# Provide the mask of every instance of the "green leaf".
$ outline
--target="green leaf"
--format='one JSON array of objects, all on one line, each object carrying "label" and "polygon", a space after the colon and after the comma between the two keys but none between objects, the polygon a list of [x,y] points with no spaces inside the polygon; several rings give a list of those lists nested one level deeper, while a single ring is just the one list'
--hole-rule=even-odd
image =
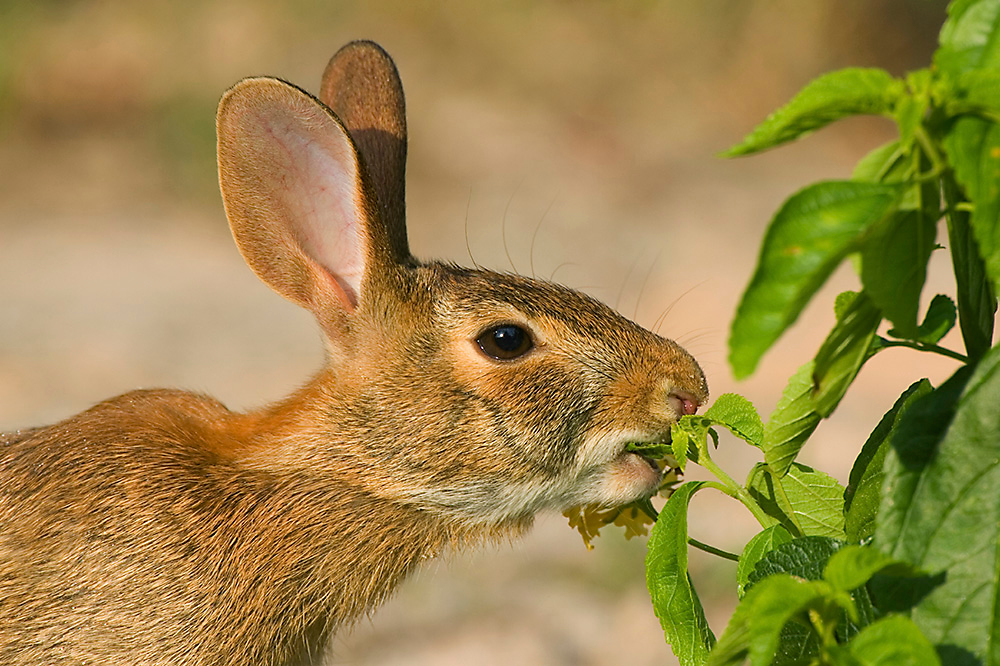
[{"label": "green leaf", "polygon": [[861,253],[862,261],[861,279],[865,290],[885,317],[890,320],[903,337],[915,336],[917,332],[917,319],[920,295],[926,277],[927,263],[935,246],[937,225],[936,214],[932,217],[921,210],[899,210],[888,216],[873,227],[866,239]]},{"label": "green leaf", "polygon": [[794,535],[814,535],[844,539],[843,487],[834,479],[825,473],[794,462],[785,476],[778,481],[765,464],[758,463],[750,472],[746,484],[746,489],[766,513],[776,519]]},{"label": "green leaf", "polygon": [[830,556],[823,571],[823,578],[836,588],[845,591],[852,591],[865,585],[876,574],[887,570],[896,575],[920,575],[909,564],[895,559],[873,548],[854,545],[846,545]]},{"label": "green leaf", "polygon": [[917,401],[906,413],[891,442],[893,449],[886,459],[886,495],[876,528],[876,541],[886,553],[929,572],[943,572],[943,582],[927,594],[912,611],[912,619],[933,643],[965,651],[988,664],[1000,663],[1000,560],[997,555],[1000,535],[1000,425],[1000,350],[997,346],[983,357],[970,378],[968,368],[963,368],[938,389]]},{"label": "green leaf", "polygon": [[[762,558],[748,578],[747,590],[768,577],[777,574],[788,574],[808,580],[823,580],[830,561],[844,548],[853,548],[840,540],[826,537],[811,536],[797,539],[778,546]],[[839,604],[846,612],[837,614],[833,620],[837,625],[836,633],[841,640],[847,641],[865,626],[874,620],[875,611],[867,590],[859,585],[851,587],[830,587],[838,596],[848,600]],[[791,635],[783,635],[780,654],[794,655],[794,647],[788,644],[797,638]],[[806,646],[806,652],[814,653],[818,645]],[[840,570],[837,564],[834,571],[836,576]],[[905,574],[910,571],[904,568]]]},{"label": "green leaf", "polygon": [[945,137],[943,145],[950,161],[954,168],[955,177],[974,207],[970,222],[987,275],[992,285],[994,294],[1000,293],[1000,205],[1000,125],[969,116],[957,119]]},{"label": "green leaf", "polygon": [[687,430],[675,422],[671,427],[671,445],[672,453],[676,461],[679,468],[684,471],[688,457],[689,450],[692,445],[691,437]]},{"label": "green leaf", "polygon": [[965,201],[959,187],[952,177],[946,174],[942,179],[943,190],[947,204],[947,213],[949,244],[956,281],[958,318],[967,354],[975,362],[991,348],[995,314],[998,305],[987,275],[971,225],[969,212],[957,209],[958,204]]},{"label": "green leaf", "polygon": [[813,376],[814,362],[811,361],[799,368],[789,380],[774,410],[765,426],[764,445],[765,460],[773,472],[780,476],[785,474],[805,442],[819,424],[821,417],[817,411],[813,393]]},{"label": "green leaf", "polygon": [[716,640],[706,620],[703,608],[689,577],[687,563],[687,509],[691,497],[705,482],[687,482],[676,489],[659,515],[649,538],[646,560],[646,578],[655,613],[659,619],[668,643],[682,666],[702,665]]},{"label": "green leaf", "polygon": [[892,111],[894,103],[904,92],[903,84],[882,69],[848,68],[826,74],[811,81],[787,104],[773,113],[752,131],[742,142],[723,153],[724,157],[743,156],[764,150],[801,137],[843,117],[862,114],[887,114]]},{"label": "green leaf", "polygon": [[848,643],[846,648],[859,666],[940,666],[941,662],[932,644],[909,618],[897,614],[884,618],[866,627]]},{"label": "green leaf", "polygon": [[993,69],[1000,67],[1000,0],[956,0],[948,6],[948,17],[943,26],[939,37],[940,45],[934,56],[934,62],[937,68],[954,78],[958,78],[965,71],[976,68]]},{"label": "green leaf", "polygon": [[832,413],[859,371],[861,366],[878,349],[875,332],[881,319],[878,311],[867,296],[853,292],[845,292],[837,296],[835,307],[838,322],[819,349],[815,360],[801,367],[789,381],[764,430],[764,446],[765,460],[776,474],[783,475],[822,418]]},{"label": "green leaf", "polygon": [[901,162],[905,155],[901,148],[899,140],[893,140],[871,151],[858,162],[852,174],[852,180],[868,182],[881,182],[886,179],[886,175],[892,172],[895,166]]},{"label": "green leaf", "polygon": [[950,97],[945,99],[946,111],[949,115],[956,115],[964,113],[971,113],[995,122],[1000,118],[1000,70],[971,70],[963,74]]},{"label": "green leaf", "polygon": [[728,626],[706,662],[707,666],[725,666],[741,664],[748,659],[753,666],[771,664],[778,648],[783,628],[796,617],[804,617],[807,610],[822,604],[832,595],[829,585],[821,581],[806,581],[787,574],[778,574],[765,579],[748,591],[731,618]]},{"label": "green leaf", "polygon": [[874,533],[876,516],[880,505],[884,460],[889,447],[888,442],[902,415],[912,404],[915,400],[931,391],[930,383],[924,379],[911,385],[897,400],[893,406],[883,417],[867,439],[853,466],[844,495],[845,517],[845,533],[848,540],[856,543],[866,539]]},{"label": "green leaf", "polygon": [[896,203],[901,190],[898,186],[850,181],[830,181],[811,185],[789,198],[774,217],[765,236],[755,272],[740,302],[731,332],[729,361],[737,378],[746,377],[753,372],[762,355],[795,320],[812,296],[846,255],[857,249],[862,235],[871,226],[887,215]]},{"label": "green leaf", "polygon": [[876,332],[881,320],[881,313],[866,293],[857,294],[848,304],[841,303],[842,312],[836,324],[819,349],[815,358],[812,378],[814,390],[812,399],[820,416],[827,417],[832,413],[857,375],[863,363],[871,356],[872,344],[876,338]]},{"label": "green leaf", "polygon": [[[787,573],[806,580],[821,580],[828,562],[832,556],[847,545],[842,541],[827,537],[809,536],[795,539],[777,546],[764,556],[748,576],[747,591],[759,582],[770,576],[780,573]],[[854,588],[847,588],[843,591],[848,591]]]},{"label": "green leaf", "polygon": [[[938,293],[932,300],[929,306],[923,322],[917,328],[916,335],[908,338],[917,341],[934,344],[940,341],[955,325],[957,318],[957,311],[954,302],[947,296]],[[899,338],[905,337],[893,328],[888,331],[891,336]]]},{"label": "green leaf", "polygon": [[732,393],[727,393],[719,396],[713,404],[706,410],[704,417],[716,424],[725,427],[742,439],[758,447],[763,447],[764,429],[760,416],[750,401],[740,395]]},{"label": "green leaf", "polygon": [[780,525],[774,525],[766,528],[753,537],[745,546],[738,562],[737,575],[738,595],[741,599],[744,595],[749,576],[761,558],[778,546],[791,541],[792,537],[788,530]]}]

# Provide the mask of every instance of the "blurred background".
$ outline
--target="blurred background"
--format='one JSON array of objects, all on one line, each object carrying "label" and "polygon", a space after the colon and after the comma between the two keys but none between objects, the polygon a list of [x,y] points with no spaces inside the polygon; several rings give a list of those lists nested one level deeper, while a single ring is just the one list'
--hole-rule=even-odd
[{"label": "blurred background", "polygon": [[[174,386],[212,393],[234,408],[248,408],[281,397],[319,368],[322,346],[310,316],[272,293],[244,266],[230,238],[217,190],[214,155],[214,109],[221,92],[243,76],[276,75],[315,91],[328,57],[349,39],[375,38],[395,57],[406,87],[410,135],[408,223],[414,254],[534,274],[583,289],[686,346],[703,363],[714,395],[736,389],[769,414],[789,374],[812,356],[832,322],[832,295],[858,283],[848,267],[840,271],[750,380],[736,385],[725,362],[730,317],[752,269],[765,225],[785,197],[815,179],[847,177],[859,156],[893,135],[890,122],[873,118],[849,120],[788,148],[731,162],[715,157],[814,76],[844,66],[880,66],[897,75],[928,64],[944,14],[944,0],[675,0],[454,2],[285,0],[281,2],[6,0],[0,4],[0,431],[58,420],[111,395],[138,387]],[[408,582],[373,618],[337,638],[332,664],[675,664],[650,607],[643,579],[644,539],[628,542],[608,528],[590,553],[561,516],[542,516],[530,537],[518,544],[444,559]],[[871,361],[832,419],[822,424],[801,458],[846,481],[853,458],[878,418],[917,374],[940,380],[952,370],[948,362],[894,349]],[[754,527],[737,503],[702,492],[692,505],[691,535],[738,552]],[[692,552],[692,575],[718,634],[735,604],[735,565]],[[726,438],[715,458],[738,479],[756,459],[747,446]],[[945,256],[938,252],[924,297],[954,290]]]}]

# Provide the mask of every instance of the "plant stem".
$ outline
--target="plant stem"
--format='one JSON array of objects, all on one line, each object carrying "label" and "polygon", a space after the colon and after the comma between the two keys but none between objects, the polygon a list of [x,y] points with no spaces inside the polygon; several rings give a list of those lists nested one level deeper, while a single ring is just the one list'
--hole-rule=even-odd
[{"label": "plant stem", "polygon": [[739,556],[733,553],[723,550],[717,548],[699,541],[691,537],[688,537],[688,544],[707,553],[712,554],[731,561],[739,561]]},{"label": "plant stem", "polygon": [[960,353],[931,343],[907,340],[887,340],[883,339],[882,344],[885,347],[905,347],[921,351],[936,353],[964,363],[968,363],[970,358]]},{"label": "plant stem", "polygon": [[930,160],[933,166],[933,171],[939,174],[943,172],[947,166],[936,146],[934,141],[929,136],[923,124],[919,124],[915,131],[915,136],[924,152]]},{"label": "plant stem", "polygon": [[720,483],[709,482],[707,485],[715,488],[741,502],[759,522],[765,528],[774,524],[774,519],[767,515],[760,506],[741,485],[736,482],[723,470],[717,466],[708,454],[707,449],[702,451],[697,464],[701,465],[719,479]]}]

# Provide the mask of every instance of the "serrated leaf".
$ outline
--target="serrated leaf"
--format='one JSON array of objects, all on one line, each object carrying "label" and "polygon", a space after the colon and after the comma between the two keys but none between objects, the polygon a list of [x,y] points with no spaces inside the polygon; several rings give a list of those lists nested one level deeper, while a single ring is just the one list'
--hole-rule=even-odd
[{"label": "serrated leaf", "polygon": [[1000,205],[1000,125],[974,117],[967,116],[957,119],[946,135],[943,144],[958,182],[973,205],[973,211],[969,222],[987,275],[993,287],[993,294],[1000,293]]},{"label": "serrated leaf", "polygon": [[656,615],[659,619],[667,641],[682,666],[694,666],[703,664],[716,639],[708,625],[702,606],[688,574],[687,560],[687,509],[691,497],[705,482],[688,482],[677,488],[661,512],[649,538],[646,560],[646,581]]},{"label": "serrated leaf", "polygon": [[794,462],[779,482],[765,465],[758,464],[749,472],[746,489],[766,513],[775,518],[794,535],[844,538],[843,487],[834,479],[825,473]]},{"label": "serrated leaf", "polygon": [[886,495],[876,528],[876,543],[891,556],[908,561],[928,572],[943,571],[943,583],[929,592],[912,611],[912,620],[933,643],[967,651],[987,664],[1000,663],[1000,570],[998,551],[1000,529],[1000,408],[1000,346],[984,355],[970,378],[968,368],[963,368],[937,390],[920,399],[906,413],[891,442],[893,449],[886,459]]},{"label": "serrated leaf", "polygon": [[[730,622],[718,643],[709,656],[706,666],[725,666],[741,664],[747,659],[752,666],[761,666],[774,663],[791,663],[786,659],[774,659],[783,641],[783,634],[792,621],[798,619],[807,627],[806,613],[813,609],[822,609],[832,604],[851,607],[850,596],[836,593],[825,581],[809,581],[786,574],[776,574],[761,581],[748,591],[731,618]],[[809,637],[798,634],[792,648],[808,644]]]},{"label": "serrated leaf", "polygon": [[934,56],[934,62],[938,69],[954,78],[958,78],[963,73],[974,68],[995,69],[1000,66],[1000,0],[957,0],[948,6],[948,17],[943,26],[939,38],[940,46]]},{"label": "serrated leaf", "polygon": [[716,424],[725,427],[742,439],[758,447],[763,446],[763,434],[764,428],[760,416],[751,402],[742,396],[734,393],[727,393],[719,396],[713,404],[704,412],[704,417]]},{"label": "serrated leaf", "polygon": [[823,571],[823,578],[836,588],[845,591],[852,591],[866,584],[875,574],[886,571],[891,571],[893,575],[921,575],[911,565],[886,555],[874,548],[855,545],[846,545],[830,556]]},{"label": "serrated leaf", "polygon": [[836,324],[819,349],[815,358],[812,376],[813,392],[812,400],[819,415],[825,418],[832,413],[857,375],[862,365],[870,356],[877,329],[881,321],[881,312],[865,292],[861,292],[844,308]]},{"label": "serrated leaf", "polygon": [[[915,335],[907,339],[934,344],[940,341],[954,326],[957,320],[957,310],[953,301],[947,296],[938,293],[932,300],[923,321],[918,327]],[[893,328],[888,331],[890,336],[897,337],[905,337]]]},{"label": "serrated leaf", "polygon": [[901,191],[898,186],[850,181],[828,181],[809,186],[789,198],[774,217],[765,236],[755,272],[740,302],[731,330],[729,360],[736,378],[746,377],[753,372],[762,355],[795,320],[811,297],[848,253],[857,249],[862,234],[872,225],[885,217],[894,206]]},{"label": "serrated leaf", "polygon": [[793,538],[787,529],[778,524],[766,528],[750,539],[744,548],[739,560],[737,570],[737,590],[739,598],[743,598],[749,575],[763,556],[779,545],[790,542]]},{"label": "serrated leaf", "polygon": [[931,391],[930,383],[925,378],[913,384],[898,398],[893,406],[882,418],[864,444],[852,468],[847,486],[844,492],[845,520],[845,533],[848,540],[857,543],[869,537],[874,533],[876,516],[880,505],[884,460],[889,447],[888,441],[905,410],[910,407],[915,400]]},{"label": "serrated leaf", "polygon": [[[776,574],[789,574],[808,580],[822,580],[831,559],[844,548],[849,547],[842,540],[810,535],[778,546],[762,558],[748,578],[747,589]],[[848,640],[862,628],[874,620],[875,612],[871,599],[866,589],[856,586],[851,588],[835,588],[836,594],[851,601],[840,604],[845,611],[839,620],[836,633],[841,640]],[[792,636],[783,634],[781,654],[788,654],[794,651],[786,642],[793,640]],[[817,646],[812,644],[807,651],[812,654]]]},{"label": "serrated leaf", "polygon": [[765,460],[773,471],[780,476],[784,474],[822,418],[832,413],[864,363],[879,349],[875,332],[881,319],[878,311],[865,295],[854,292],[845,292],[837,296],[835,306],[838,322],[819,349],[815,360],[801,367],[790,379],[764,429],[764,446]]},{"label": "serrated leaf", "polygon": [[983,262],[976,239],[970,224],[970,213],[957,207],[962,203],[967,203],[959,186],[949,173],[942,177],[942,188],[947,204],[948,236],[957,289],[956,296],[959,323],[967,354],[975,362],[991,348],[997,301]]},{"label": "serrated leaf", "polygon": [[858,666],[940,666],[941,662],[933,645],[910,619],[899,615],[893,615],[879,620],[866,627],[846,645],[846,649],[857,662]]},{"label": "serrated leaf", "polygon": [[749,575],[746,588],[748,591],[761,580],[778,573],[786,573],[808,580],[821,580],[826,566],[832,555],[848,545],[844,542],[834,538],[818,536],[809,536],[795,539],[777,546],[764,556]]},{"label": "serrated leaf", "polygon": [[765,426],[764,447],[765,460],[770,468],[780,476],[785,474],[805,442],[819,424],[821,417],[817,411],[813,394],[813,373],[814,363],[811,361],[799,368],[789,380],[774,410]]},{"label": "serrated leaf", "polygon": [[890,114],[895,102],[903,93],[903,84],[882,69],[866,68],[848,68],[826,74],[815,79],[805,86],[790,102],[773,113],[752,131],[742,142],[722,154],[726,157],[743,156],[764,150],[801,137],[841,118],[862,114]]},{"label": "serrated leaf", "polygon": [[671,445],[672,453],[680,469],[684,471],[688,458],[688,453],[692,443],[690,435],[683,427],[676,423],[671,426]]}]

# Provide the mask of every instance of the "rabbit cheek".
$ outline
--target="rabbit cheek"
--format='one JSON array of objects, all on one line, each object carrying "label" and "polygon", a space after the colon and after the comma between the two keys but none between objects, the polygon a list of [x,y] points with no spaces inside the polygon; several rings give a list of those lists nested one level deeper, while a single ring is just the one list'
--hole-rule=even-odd
[{"label": "rabbit cheek", "polygon": [[625,453],[613,461],[605,473],[601,475],[599,484],[596,490],[598,502],[611,505],[620,505],[650,494],[659,486],[662,477],[661,472],[648,461],[640,456],[630,453]]}]

